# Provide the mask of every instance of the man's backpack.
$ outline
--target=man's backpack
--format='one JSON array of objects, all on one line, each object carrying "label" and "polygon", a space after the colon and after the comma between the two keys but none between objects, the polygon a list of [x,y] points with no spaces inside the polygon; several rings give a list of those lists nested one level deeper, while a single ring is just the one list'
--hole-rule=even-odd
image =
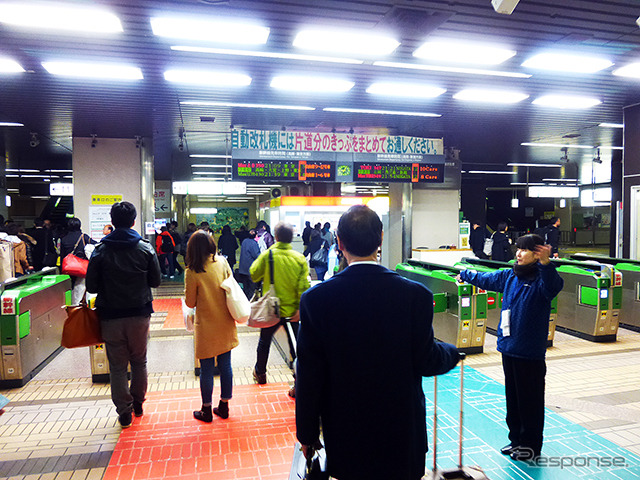
[{"label": "man's backpack", "polygon": [[163,234],[161,235],[162,239],[161,248],[162,253],[173,253],[175,248],[174,245],[172,237],[168,234]]}]

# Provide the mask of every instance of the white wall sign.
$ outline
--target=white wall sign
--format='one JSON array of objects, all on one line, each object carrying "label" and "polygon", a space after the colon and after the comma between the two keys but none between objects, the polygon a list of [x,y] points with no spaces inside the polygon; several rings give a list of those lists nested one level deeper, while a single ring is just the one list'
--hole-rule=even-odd
[{"label": "white wall sign", "polygon": [[166,189],[156,189],[154,192],[154,197],[155,213],[170,213],[171,209],[170,200],[171,202],[170,194],[171,196],[170,190]]}]

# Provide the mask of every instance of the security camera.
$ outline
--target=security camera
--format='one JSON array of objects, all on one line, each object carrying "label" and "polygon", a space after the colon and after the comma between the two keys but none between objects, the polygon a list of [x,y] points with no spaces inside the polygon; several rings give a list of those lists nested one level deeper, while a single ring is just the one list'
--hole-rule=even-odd
[{"label": "security camera", "polygon": [[96,148],[98,142],[97,141],[97,134],[92,134],[91,137],[92,139],[91,144],[91,148]]},{"label": "security camera", "polygon": [[31,137],[30,141],[29,143],[30,147],[34,148],[38,146],[40,142],[38,136],[38,134],[34,132],[32,132],[30,133]]}]

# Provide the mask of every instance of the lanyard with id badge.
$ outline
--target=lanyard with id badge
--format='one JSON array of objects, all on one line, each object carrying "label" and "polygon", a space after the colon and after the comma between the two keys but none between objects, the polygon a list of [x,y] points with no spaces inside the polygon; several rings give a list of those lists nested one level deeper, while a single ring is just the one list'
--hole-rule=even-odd
[{"label": "lanyard with id badge", "polygon": [[[506,337],[510,336],[510,312],[511,312],[510,308],[506,308],[501,311],[501,318],[500,327],[502,332],[502,336]],[[530,285],[526,283],[522,283],[518,288],[514,294],[511,298],[516,298],[517,296],[524,287],[529,287]],[[509,302],[509,307],[511,306],[511,302]]]}]

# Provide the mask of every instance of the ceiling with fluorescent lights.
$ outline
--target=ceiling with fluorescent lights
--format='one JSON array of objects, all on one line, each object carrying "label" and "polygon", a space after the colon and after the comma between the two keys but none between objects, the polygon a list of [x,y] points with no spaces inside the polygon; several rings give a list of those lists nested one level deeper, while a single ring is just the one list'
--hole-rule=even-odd
[{"label": "ceiling with fluorescent lights", "polygon": [[[122,34],[76,34],[0,24],[0,56],[16,60],[27,71],[0,75],[0,122],[21,122],[25,127],[0,127],[0,146],[6,153],[9,169],[70,169],[72,137],[121,138],[143,137],[153,140],[157,180],[190,180],[201,169],[190,164],[225,163],[225,158],[192,158],[188,155],[227,155],[229,127],[279,130],[381,132],[424,137],[444,137],[445,147],[457,147],[465,170],[506,169],[509,162],[559,162],[564,154],[559,147],[521,146],[521,142],[602,146],[621,146],[622,129],[598,127],[601,122],[622,123],[623,107],[640,102],[640,81],[611,75],[614,69],[640,60],[639,2],[635,1],[593,0],[521,0],[512,15],[496,14],[489,0],[429,1],[201,0],[166,1],[158,0],[107,0],[94,2],[115,14],[122,21]],[[308,27],[367,31],[391,36],[401,43],[391,55],[363,57],[364,64],[339,63],[172,50],[175,45],[296,54],[333,55],[299,50],[292,45],[296,33]],[[520,78],[373,65],[377,61],[449,67],[469,66],[413,57],[413,52],[427,40],[452,39],[504,45],[517,53],[499,66],[474,67],[532,76]],[[271,30],[266,44],[258,47],[160,38],[153,34],[149,18],[159,15],[253,21]],[[141,68],[144,79],[135,81],[104,81],[53,76],[40,63],[53,60],[122,62]],[[550,50],[603,57],[616,65],[592,74],[555,73],[521,66],[523,62],[539,52]],[[175,68],[214,70],[249,75],[252,84],[235,88],[185,85],[165,81],[164,71]],[[284,73],[340,78],[356,84],[346,93],[305,93],[271,89],[271,79]],[[402,98],[365,92],[373,82],[417,83],[446,89],[445,93],[433,99]],[[466,87],[516,90],[530,97],[513,105],[470,103],[452,97]],[[531,102],[545,94],[568,94],[595,97],[603,103],[585,110],[546,108]],[[434,118],[414,116],[327,112],[323,108],[354,108],[439,114]],[[295,110],[198,105],[184,102],[210,102],[307,106],[313,110]],[[595,150],[568,148],[567,158],[579,164],[591,164]],[[515,180],[508,175],[497,175],[488,182],[498,184]],[[600,155],[606,170],[612,151],[602,147]],[[38,145],[31,148],[32,132],[37,133]]]}]

